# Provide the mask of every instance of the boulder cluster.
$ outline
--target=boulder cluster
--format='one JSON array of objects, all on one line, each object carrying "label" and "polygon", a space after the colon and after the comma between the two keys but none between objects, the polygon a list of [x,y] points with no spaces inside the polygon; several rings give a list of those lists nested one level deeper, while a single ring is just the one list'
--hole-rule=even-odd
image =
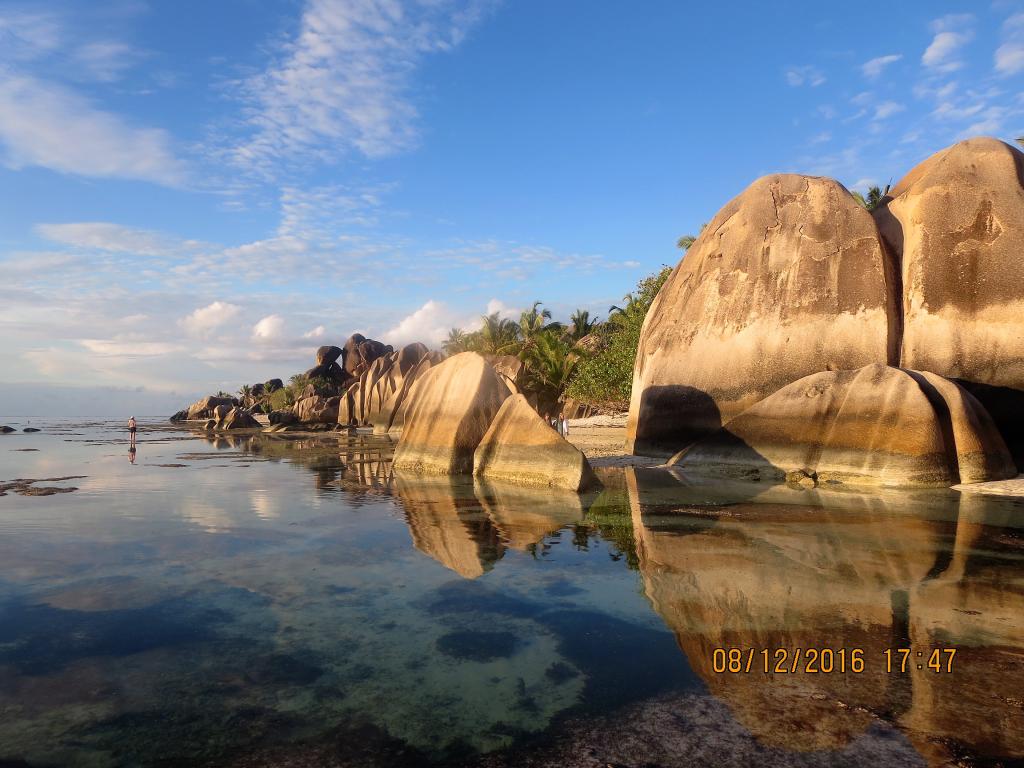
[{"label": "boulder cluster", "polygon": [[778,479],[796,471],[813,480],[893,485],[947,485],[1007,478],[1024,466],[1024,179],[1024,154],[998,140],[978,137],[953,146],[920,163],[870,212],[833,179],[784,174],[762,177],[724,207],[705,228],[661,290],[645,320],[637,353],[626,448],[636,454],[674,456],[673,462],[693,472]]},{"label": "boulder cluster", "polygon": [[580,491],[593,484],[595,477],[584,455],[554,431],[521,394],[513,394],[504,377],[481,355],[470,351],[452,357],[424,372],[403,405],[402,433],[394,455],[394,470],[439,475],[473,474],[479,478]]}]

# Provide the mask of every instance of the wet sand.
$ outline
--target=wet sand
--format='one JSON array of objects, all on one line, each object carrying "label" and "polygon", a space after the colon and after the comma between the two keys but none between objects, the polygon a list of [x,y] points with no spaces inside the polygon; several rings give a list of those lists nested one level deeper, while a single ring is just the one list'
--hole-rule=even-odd
[{"label": "wet sand", "polygon": [[631,455],[625,452],[626,430],[626,414],[592,416],[585,419],[567,420],[569,432],[567,439],[583,452],[594,467],[656,466],[663,463],[663,459]]}]

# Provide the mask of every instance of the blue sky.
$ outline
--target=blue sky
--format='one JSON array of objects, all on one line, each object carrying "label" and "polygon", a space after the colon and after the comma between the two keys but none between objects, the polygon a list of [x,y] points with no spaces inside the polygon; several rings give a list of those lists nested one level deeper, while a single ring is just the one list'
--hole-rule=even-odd
[{"label": "blue sky", "polygon": [[877,7],[814,2],[724,3],[447,0],[217,0],[116,0],[101,3],[0,0],[0,332],[7,413],[77,411],[96,401],[158,413],[201,393],[305,370],[317,345],[341,342],[355,330],[396,343],[419,339],[436,343],[451,325],[469,326],[486,310],[513,313],[539,298],[561,318],[580,305],[602,314],[642,277],[679,259],[675,238],[693,232],[757,176],[782,171],[834,176],[853,190],[894,180],[934,151],[973,134],[1011,139],[1024,133],[1024,3],[906,2]]}]

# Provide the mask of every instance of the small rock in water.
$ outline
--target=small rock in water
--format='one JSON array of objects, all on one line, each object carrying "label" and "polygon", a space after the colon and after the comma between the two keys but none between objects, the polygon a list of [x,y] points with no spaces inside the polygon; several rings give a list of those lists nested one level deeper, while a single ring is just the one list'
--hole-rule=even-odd
[{"label": "small rock in water", "polygon": [[2,425],[4,426],[0,426],[0,433],[4,434],[8,434],[16,431],[15,429],[6,425]]},{"label": "small rock in water", "polygon": [[41,430],[37,428],[27,427],[23,429],[23,432],[28,433],[35,433],[40,431]]}]

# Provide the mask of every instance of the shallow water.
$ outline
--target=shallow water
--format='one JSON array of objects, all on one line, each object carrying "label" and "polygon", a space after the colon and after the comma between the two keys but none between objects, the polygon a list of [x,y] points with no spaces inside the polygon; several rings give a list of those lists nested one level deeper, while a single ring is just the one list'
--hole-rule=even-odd
[{"label": "shallow water", "polygon": [[[0,765],[636,765],[857,765],[998,764],[1024,760],[1024,503],[942,492],[861,494],[758,486],[693,485],[659,470],[605,470],[603,491],[582,497],[435,478],[391,477],[389,439],[370,436],[264,436],[213,440],[165,425],[145,425],[133,456],[119,424],[43,421],[41,433],[0,436],[0,481],[80,476],[28,486],[78,489],[50,496],[23,496],[12,490],[0,499]],[[862,670],[828,673],[805,668],[766,674],[759,667],[785,649],[788,668],[797,648],[861,653]],[[887,671],[884,650],[911,648],[905,670]],[[730,649],[740,649],[740,671],[719,671]],[[927,668],[936,648],[942,671]]]}]

